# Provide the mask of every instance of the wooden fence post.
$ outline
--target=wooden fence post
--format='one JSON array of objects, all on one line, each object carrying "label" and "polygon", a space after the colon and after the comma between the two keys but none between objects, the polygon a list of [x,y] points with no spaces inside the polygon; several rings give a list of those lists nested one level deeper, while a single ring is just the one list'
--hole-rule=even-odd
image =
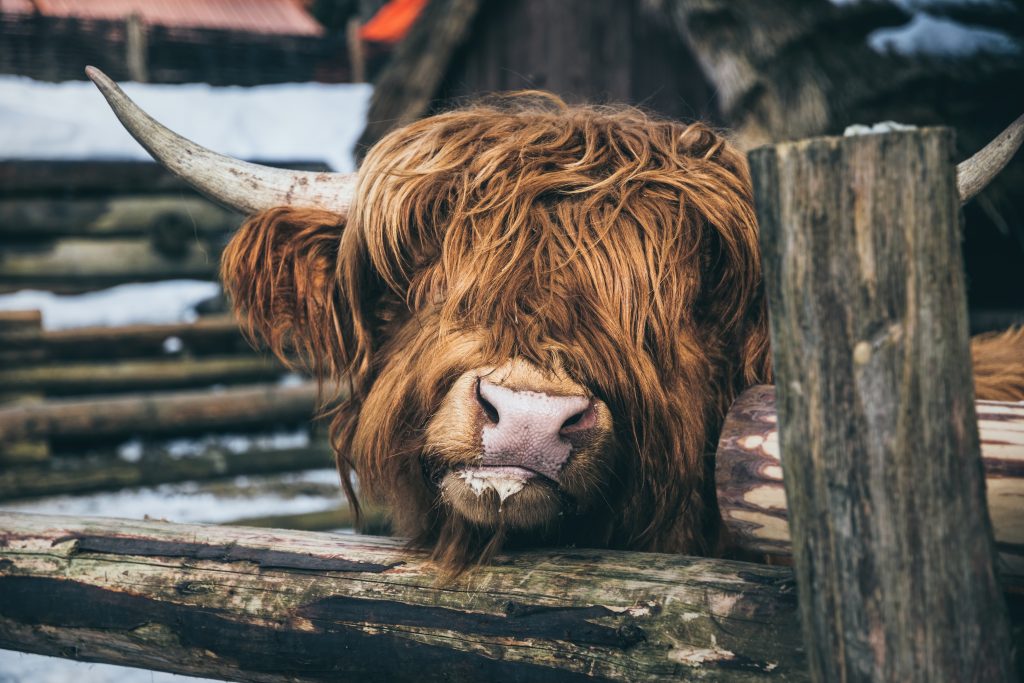
[{"label": "wooden fence post", "polygon": [[804,634],[813,681],[1010,681],[1014,676],[1006,609],[993,568],[994,549],[985,496],[971,372],[952,133],[944,128],[876,135],[806,140],[759,149],[751,154],[771,321],[781,447]]},{"label": "wooden fence post", "polygon": [[131,79],[136,82],[149,82],[148,63],[148,41],[146,24],[139,14],[133,13],[125,19],[125,43],[127,68]]}]

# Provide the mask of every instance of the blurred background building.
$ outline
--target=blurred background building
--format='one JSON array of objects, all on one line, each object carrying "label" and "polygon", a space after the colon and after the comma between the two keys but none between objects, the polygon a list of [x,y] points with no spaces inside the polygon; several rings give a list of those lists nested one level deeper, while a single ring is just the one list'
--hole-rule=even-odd
[{"label": "blurred background building", "polygon": [[[221,153],[291,167],[353,170],[367,148],[395,127],[494,91],[550,89],[570,102],[629,102],[670,118],[711,120],[745,149],[784,139],[841,133],[849,124],[885,121],[954,127],[961,159],[976,150],[1024,110],[1024,2],[1018,0],[122,0],[0,0],[0,508],[17,510],[350,530],[352,519],[340,494],[322,429],[310,426],[316,387],[247,346],[227,312],[216,281],[219,252],[242,218],[212,205],[155,166],[120,126],[82,71],[90,63],[122,82],[130,95],[169,127]],[[965,254],[973,332],[1024,322],[1024,160],[1018,157],[993,185],[965,207]],[[136,680],[123,670],[46,661],[0,650],[0,683]],[[55,428],[39,431],[42,414]],[[137,680],[165,679],[145,671]]]}]

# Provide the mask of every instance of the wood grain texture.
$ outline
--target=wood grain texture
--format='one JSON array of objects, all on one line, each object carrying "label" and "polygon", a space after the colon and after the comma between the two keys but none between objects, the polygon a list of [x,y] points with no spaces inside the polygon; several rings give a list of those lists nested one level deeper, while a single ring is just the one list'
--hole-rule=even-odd
[{"label": "wood grain texture", "polygon": [[25,288],[41,288],[53,291],[82,291],[101,288],[132,281],[151,281],[171,279],[191,279],[214,280],[217,275],[221,245],[219,241],[180,232],[174,239],[173,244],[149,238],[86,239],[80,238],[64,238],[56,241],[10,244],[0,251],[0,291],[10,291]]},{"label": "wood grain texture", "polygon": [[41,198],[37,197],[0,199],[0,234],[9,239],[39,239],[57,236],[110,236],[144,235],[163,232],[181,231],[190,234],[221,233],[234,231],[243,218],[198,196],[164,196],[129,195],[119,197],[64,199],[52,197]]},{"label": "wood grain texture", "polygon": [[398,541],[367,537],[105,519],[81,519],[0,513],[0,647],[91,661],[118,663],[186,674],[250,681],[470,681],[697,680],[720,681],[806,680],[791,570],[739,562],[653,554],[571,549],[507,555],[448,584],[439,586],[433,565]]},{"label": "wood grain texture", "polygon": [[[156,356],[165,358],[168,353],[164,343],[171,337],[180,341],[180,355],[205,356],[237,353],[252,354],[252,348],[244,338],[233,316],[227,315],[203,316],[191,323],[140,324],[111,327],[89,327],[60,330],[45,330],[38,342],[48,357],[66,360],[112,358],[121,359]],[[0,342],[6,340],[0,331]]]},{"label": "wood grain texture", "polygon": [[147,391],[271,381],[284,375],[286,371],[281,364],[270,358],[251,354],[242,356],[223,356],[199,358],[168,358],[99,362],[70,362],[53,361],[43,364],[0,369],[0,385],[8,391],[33,391],[49,396],[61,396],[112,393],[132,391]]},{"label": "wood grain texture", "polygon": [[201,453],[184,457],[153,446],[145,445],[139,459],[128,460],[110,451],[85,455],[52,457],[48,462],[0,468],[0,501],[68,494],[80,494],[99,491],[114,491],[127,487],[154,486],[167,483],[205,480],[237,476],[291,472],[334,466],[333,454],[325,442],[316,442],[306,447],[279,449],[249,448],[242,452],[237,452],[219,444],[206,445]]},{"label": "wood grain texture", "polygon": [[971,375],[952,136],[945,128],[786,143],[756,150],[751,157],[769,302],[782,456],[806,646],[812,678],[818,681],[1007,681],[1013,679],[1007,612],[995,574],[991,524],[987,512]]},{"label": "wood grain texture", "polygon": [[[0,160],[0,197],[54,196],[66,197],[107,197],[113,194],[165,194],[172,193],[176,196],[194,197],[198,196],[189,185],[153,161],[41,160]],[[328,171],[333,170],[321,161],[273,161],[251,160],[262,165],[308,171]],[[82,78],[81,65],[75,65],[75,78]]]},{"label": "wood grain texture", "polygon": [[217,429],[241,427],[267,428],[277,424],[306,424],[315,413],[318,393],[317,384],[309,382],[294,386],[267,384],[220,390],[188,390],[147,394],[128,394],[112,398],[74,399],[54,399],[41,402],[0,408],[0,453],[6,443],[30,439],[71,440],[84,443],[88,439],[120,438],[125,436],[200,433]]},{"label": "wood grain texture", "polygon": [[[716,482],[720,511],[730,539],[731,553],[744,557],[769,558],[788,563],[792,553],[788,515],[780,455],[774,386],[760,385],[745,390],[734,402],[723,426],[716,456]],[[1004,590],[1024,594],[1024,482],[1024,404],[977,400],[976,407],[987,490],[987,501],[997,546],[999,576]]]}]

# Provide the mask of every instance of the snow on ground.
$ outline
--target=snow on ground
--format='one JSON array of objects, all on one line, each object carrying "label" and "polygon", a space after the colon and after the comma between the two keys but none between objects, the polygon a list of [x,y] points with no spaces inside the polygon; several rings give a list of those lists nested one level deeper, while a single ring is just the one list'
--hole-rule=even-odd
[{"label": "snow on ground", "polygon": [[879,29],[868,35],[868,43],[877,52],[892,52],[904,55],[923,55],[937,57],[962,58],[981,52],[997,54],[1015,54],[1021,52],[1022,46],[1005,33],[991,29],[968,26],[943,18],[931,16],[925,13],[916,13],[909,23],[899,27]]},{"label": "snow on ground", "polygon": [[197,319],[195,308],[198,304],[219,294],[220,287],[218,283],[195,280],[171,280],[158,282],[125,284],[99,291],[73,295],[59,295],[48,291],[26,290],[0,295],[0,310],[41,310],[44,329],[54,330],[90,326],[112,326],[185,322],[191,322]]},{"label": "snow on ground", "polygon": [[[905,25],[879,29],[867,35],[868,44],[876,51],[882,53],[892,52],[903,55],[961,58],[980,52],[999,54],[1018,54],[1024,47],[1004,32],[992,29],[966,25],[927,13],[929,5],[949,4],[950,0],[891,0],[892,3],[911,14],[911,18]],[[961,0],[961,4],[996,5],[1002,0]],[[850,5],[869,0],[830,0],[834,5]]]},{"label": "snow on ground", "polygon": [[[198,438],[181,438],[165,441],[162,445],[162,449],[173,458],[186,458],[202,455],[216,449],[221,449],[238,455],[253,449],[264,450],[303,449],[310,447],[311,441],[308,427],[294,430],[277,432],[270,434],[211,434]],[[129,462],[137,462],[144,456],[145,445],[141,439],[135,438],[119,445],[117,451],[118,457]]]},{"label": "snow on ground", "polygon": [[5,511],[60,515],[117,517],[130,519],[157,518],[179,523],[225,523],[240,519],[270,515],[304,514],[335,509],[343,500],[337,473],[332,467],[292,474],[261,476],[241,476],[219,484],[188,482],[83,495],[46,497],[22,501],[7,501],[0,503],[0,510]]},{"label": "snow on ground", "polygon": [[[308,83],[242,87],[215,87],[204,84],[163,85],[126,83],[121,86],[136,102],[169,128],[217,152],[245,159],[326,161],[337,171],[347,172],[355,169],[351,151],[364,126],[372,87],[366,84],[328,84]],[[15,76],[0,76],[0,158],[83,159],[149,159],[147,154],[122,127],[95,86],[89,81],[46,83]]]},{"label": "snow on ground", "polygon": [[181,676],[148,670],[82,662],[4,650],[0,650],[0,683],[67,683],[71,681],[78,683],[196,683],[213,680]]}]

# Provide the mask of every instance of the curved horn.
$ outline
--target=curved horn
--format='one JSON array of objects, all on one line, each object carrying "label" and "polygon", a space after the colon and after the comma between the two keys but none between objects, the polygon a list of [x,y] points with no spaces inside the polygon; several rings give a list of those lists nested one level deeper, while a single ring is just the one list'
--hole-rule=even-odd
[{"label": "curved horn", "polygon": [[354,192],[355,174],[297,171],[272,168],[242,161],[208,150],[175,133],[155,120],[128,98],[118,85],[97,68],[89,66],[85,71],[104,96],[121,123],[153,158],[207,197],[223,205],[248,215],[278,206],[322,209],[342,214],[347,214]]},{"label": "curved horn", "polygon": [[1021,115],[1002,132],[987,145],[971,157],[957,165],[957,184],[961,203],[966,203],[987,186],[1008,163],[1024,141],[1024,115]]}]

